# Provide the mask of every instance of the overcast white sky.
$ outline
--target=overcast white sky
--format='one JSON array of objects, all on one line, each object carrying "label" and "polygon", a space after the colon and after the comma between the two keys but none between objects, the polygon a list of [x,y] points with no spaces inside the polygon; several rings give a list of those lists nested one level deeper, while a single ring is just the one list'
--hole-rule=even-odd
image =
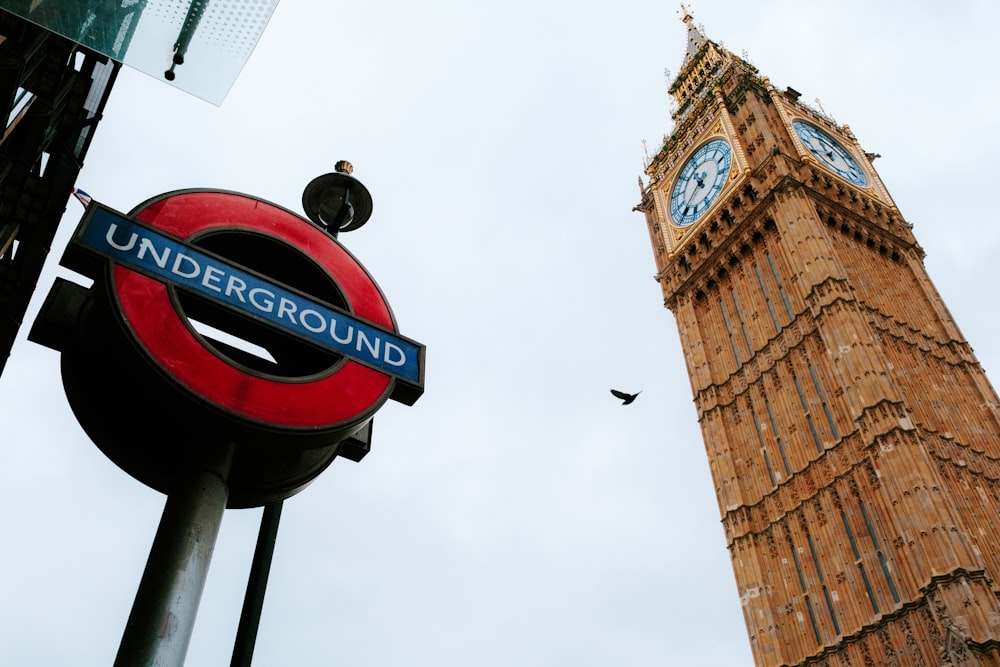
[{"label": "overcast white sky", "polygon": [[[122,72],[78,185],[120,211],[164,191],[198,186],[246,191],[298,211],[304,184],[346,157],[374,196],[374,213],[368,226],[340,238],[380,282],[404,334],[428,346],[426,394],[411,408],[390,402],[376,417],[373,452],[359,464],[339,460],[310,487],[286,502],[256,653],[255,666],[444,667],[750,666],[749,647],[672,315],[663,308],[643,217],[630,209],[638,202],[644,139],[653,151],[672,128],[664,69],[678,70],[686,42],[676,3],[628,0],[610,4],[550,0],[369,2],[281,1],[252,58],[220,109],[130,70]],[[748,57],[779,87],[791,85],[855,131],[866,150],[883,155],[874,164],[927,253],[928,270],[987,371],[1000,368],[1000,324],[993,290],[1000,236],[995,215],[1000,4],[990,0],[949,3],[851,0],[829,3],[699,0],[690,7],[711,38]],[[0,664],[44,667],[110,665],[114,658],[165,498],[122,473],[87,440],[65,404],[55,352],[24,341],[26,326],[0,383],[4,436],[0,482],[3,588],[0,598]],[[228,664],[261,511],[226,513],[187,661],[192,667]],[[54,265],[83,209],[72,201],[28,322],[56,272]],[[644,392],[626,408],[607,393],[610,387]]]}]

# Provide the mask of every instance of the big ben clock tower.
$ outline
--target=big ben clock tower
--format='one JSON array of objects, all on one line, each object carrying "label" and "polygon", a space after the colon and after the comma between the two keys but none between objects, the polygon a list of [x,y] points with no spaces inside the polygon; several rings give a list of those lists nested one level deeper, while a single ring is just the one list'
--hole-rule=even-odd
[{"label": "big ben clock tower", "polygon": [[639,208],[646,216],[665,304],[675,315],[753,653],[757,666],[916,667],[1000,665],[1000,401],[924,269],[922,249],[851,130],[800,102],[793,89],[778,90],[749,63],[708,39],[685,10],[689,46],[670,92],[677,104],[674,130],[648,165]]}]

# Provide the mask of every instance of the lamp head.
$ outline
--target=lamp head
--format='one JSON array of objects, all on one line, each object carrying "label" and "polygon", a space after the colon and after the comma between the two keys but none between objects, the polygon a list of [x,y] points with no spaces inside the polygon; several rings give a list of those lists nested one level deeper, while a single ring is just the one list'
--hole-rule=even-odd
[{"label": "lamp head", "polygon": [[354,167],[344,159],[335,164],[335,172],[322,175],[315,178],[305,188],[302,198],[303,209],[310,221],[324,229],[335,238],[342,231],[352,231],[359,228],[367,222],[372,212],[372,198],[366,187],[358,180],[351,175]]}]

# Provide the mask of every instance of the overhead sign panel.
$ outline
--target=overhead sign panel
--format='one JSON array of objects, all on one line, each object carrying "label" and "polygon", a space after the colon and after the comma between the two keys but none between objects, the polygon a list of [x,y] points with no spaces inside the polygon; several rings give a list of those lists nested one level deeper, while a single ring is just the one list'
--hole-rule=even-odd
[{"label": "overhead sign panel", "polygon": [[112,0],[105,2],[86,2],[59,0],[0,0],[0,8],[17,15],[69,39],[216,105],[222,103],[257,43],[279,0]]}]

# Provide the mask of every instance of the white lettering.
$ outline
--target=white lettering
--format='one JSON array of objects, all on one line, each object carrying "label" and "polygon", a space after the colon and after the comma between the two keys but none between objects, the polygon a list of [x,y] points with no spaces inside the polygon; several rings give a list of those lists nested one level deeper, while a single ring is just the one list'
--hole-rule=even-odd
[{"label": "white lettering", "polygon": [[349,344],[353,338],[354,328],[352,325],[348,325],[347,334],[346,338],[339,338],[336,331],[337,323],[337,319],[331,319],[331,324],[330,333],[333,340],[340,344],[347,345]]},{"label": "white lettering", "polygon": [[[254,288],[249,291],[248,295],[251,304],[255,307],[263,312],[268,313],[272,312],[274,305],[273,299],[276,297],[272,292],[262,288]],[[262,292],[267,298],[260,303],[258,301],[256,296]]]},{"label": "white lettering", "polygon": [[292,324],[296,324],[294,313],[296,312],[297,308],[296,304],[292,301],[282,296],[279,303],[279,307],[277,315],[278,319],[281,319],[284,314],[287,314],[289,320]]},{"label": "white lettering", "polygon": [[[314,310],[310,309],[305,309],[300,312],[299,316],[299,320],[302,326],[311,332],[316,333],[321,333],[327,327],[327,321],[321,314]],[[316,318],[317,322],[315,325],[310,325],[307,321],[307,317]]]},{"label": "white lettering", "polygon": [[201,282],[202,285],[217,292],[222,292],[222,287],[211,283],[220,282],[223,275],[226,275],[219,269],[212,266],[206,266],[203,278]]},{"label": "white lettering", "polygon": [[377,359],[379,356],[379,349],[380,339],[376,337],[373,342],[365,335],[363,331],[359,330],[357,338],[356,349],[358,352],[362,352],[362,343],[367,348],[372,358]]},{"label": "white lettering", "polygon": [[328,334],[334,343],[346,349],[354,349],[360,358],[398,368],[403,367],[409,362],[407,349],[382,338],[379,332],[356,328],[348,316],[339,319],[324,308],[312,307],[308,301],[298,302],[296,298],[283,296],[265,287],[251,287],[245,278],[229,273],[229,267],[224,264],[211,265],[212,258],[200,256],[197,250],[191,250],[192,255],[183,254],[183,246],[175,246],[168,240],[161,240],[150,231],[150,236],[141,236],[142,231],[131,232],[127,240],[116,239],[116,234],[120,237],[118,224],[109,223],[105,237],[107,245],[120,253],[131,253],[151,269],[150,262],[163,271],[181,279],[198,280],[201,286],[231,300],[250,305],[259,312],[274,315],[278,321],[285,320],[292,326],[313,334]]},{"label": "white lettering", "polygon": [[247,303],[243,293],[247,286],[243,280],[235,276],[229,276],[224,295],[229,298],[234,292],[242,303]]},{"label": "white lettering", "polygon": [[[194,278],[198,276],[201,271],[200,265],[192,258],[180,253],[177,253],[171,272],[183,278]],[[187,261],[191,267],[190,272],[186,273],[181,270],[181,263]]]},{"label": "white lettering", "polygon": [[107,244],[120,251],[129,251],[134,247],[138,235],[134,232],[132,233],[128,242],[126,245],[120,245],[114,241],[114,236],[117,226],[115,223],[110,223],[106,237]]},{"label": "white lettering", "polygon": [[402,349],[393,343],[386,341],[384,347],[384,355],[383,360],[387,363],[394,366],[403,366],[406,362],[406,356]]},{"label": "white lettering", "polygon": [[155,263],[161,268],[166,268],[166,266],[170,252],[170,247],[163,248],[162,256],[157,254],[152,241],[145,237],[140,240],[140,246],[137,255],[138,259],[142,260],[148,251],[152,256]]}]

